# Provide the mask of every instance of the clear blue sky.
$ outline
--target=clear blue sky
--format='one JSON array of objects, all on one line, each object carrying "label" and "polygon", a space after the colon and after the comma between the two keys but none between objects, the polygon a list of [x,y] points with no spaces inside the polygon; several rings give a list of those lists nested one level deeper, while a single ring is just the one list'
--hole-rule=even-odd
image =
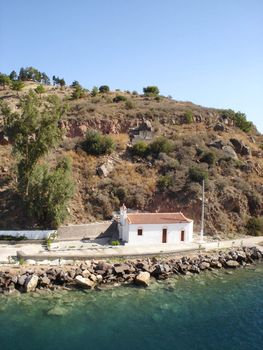
[{"label": "clear blue sky", "polygon": [[97,85],[108,84],[113,89],[117,88],[141,91],[144,85],[157,85],[163,95],[171,95],[178,100],[188,100],[205,106],[236,109],[244,112],[263,132],[263,0],[81,0],[34,0],[0,0],[0,71],[8,73],[13,69],[18,70],[22,66],[33,66],[51,76],[55,74],[65,78],[68,84],[76,79],[87,88]]}]

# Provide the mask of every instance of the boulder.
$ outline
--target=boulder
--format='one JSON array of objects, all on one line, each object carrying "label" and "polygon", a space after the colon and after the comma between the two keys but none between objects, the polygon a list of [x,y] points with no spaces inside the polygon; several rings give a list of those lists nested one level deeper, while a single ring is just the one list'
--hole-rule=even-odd
[{"label": "boulder", "polygon": [[223,153],[223,159],[231,159],[238,160],[238,157],[234,149],[230,146],[224,146],[222,147]]},{"label": "boulder", "polygon": [[113,169],[114,167],[112,161],[108,160],[107,162],[103,164],[99,167],[98,167],[97,171],[99,176],[102,176],[107,177]]},{"label": "boulder", "polygon": [[23,275],[19,277],[18,276],[18,280],[17,283],[21,286],[23,286],[24,285],[27,278],[27,275]]},{"label": "boulder", "polygon": [[67,310],[66,309],[61,307],[61,306],[58,305],[54,307],[47,312],[48,315],[51,316],[62,316],[66,314],[67,312]]},{"label": "boulder", "polygon": [[42,286],[46,286],[50,285],[51,282],[49,278],[47,277],[42,277],[40,280],[40,282]]},{"label": "boulder", "polygon": [[25,281],[24,288],[25,286],[25,291],[28,292],[35,291],[36,288],[38,283],[39,277],[37,275],[33,274],[33,275],[28,276]]},{"label": "boulder", "polygon": [[125,264],[115,264],[113,268],[115,272],[117,275],[122,274],[123,274],[130,271],[130,269],[129,265]]},{"label": "boulder", "polygon": [[207,144],[208,147],[212,147],[218,149],[222,149],[224,145],[224,142],[221,140],[216,140]]},{"label": "boulder", "polygon": [[226,266],[230,268],[235,268],[239,266],[239,263],[237,261],[233,260],[229,260],[227,261],[226,262]]},{"label": "boulder", "polygon": [[213,130],[214,128],[214,131],[218,131],[221,132],[225,131],[225,126],[223,124],[219,123],[218,123],[214,126]]},{"label": "boulder", "polygon": [[81,275],[77,275],[74,280],[75,280],[77,284],[85,288],[90,289],[94,287],[95,286],[95,282],[90,280],[90,279],[82,277]]},{"label": "boulder", "polygon": [[234,148],[236,152],[237,153],[243,156],[250,156],[251,154],[251,152],[250,147],[246,146],[242,140],[234,139],[236,138],[231,138],[230,141],[234,147]]},{"label": "boulder", "polygon": [[199,265],[200,270],[204,270],[210,268],[210,263],[206,262],[201,262]]},{"label": "boulder", "polygon": [[142,271],[144,272],[140,272],[136,277],[135,280],[135,284],[137,285],[146,287],[149,286],[150,278],[150,273],[145,271]]},{"label": "boulder", "polygon": [[9,144],[9,140],[8,136],[5,135],[4,132],[1,131],[0,134],[0,145],[7,145]]}]

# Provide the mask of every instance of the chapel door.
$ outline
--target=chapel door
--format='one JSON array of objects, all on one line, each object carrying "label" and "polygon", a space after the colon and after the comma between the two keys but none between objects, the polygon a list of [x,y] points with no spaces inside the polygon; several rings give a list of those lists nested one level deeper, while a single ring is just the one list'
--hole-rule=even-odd
[{"label": "chapel door", "polygon": [[181,241],[184,241],[185,239],[185,231],[181,231]]},{"label": "chapel door", "polygon": [[162,243],[167,243],[167,230],[165,227],[162,232]]}]

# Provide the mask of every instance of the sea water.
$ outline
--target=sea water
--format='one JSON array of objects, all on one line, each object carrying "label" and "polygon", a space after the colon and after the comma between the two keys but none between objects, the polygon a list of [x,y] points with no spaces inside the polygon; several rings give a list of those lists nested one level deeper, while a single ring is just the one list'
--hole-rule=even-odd
[{"label": "sea water", "polygon": [[254,350],[263,348],[263,264],[259,264],[252,267],[236,271],[230,274],[225,271],[206,273],[198,276],[173,278],[161,283],[155,282],[147,289],[124,286],[101,291],[83,291],[47,293],[43,294],[34,293],[10,297],[0,296],[0,350],[18,350],[22,349],[33,350],[66,349],[117,350],[128,349],[135,350],[158,350],[197,349],[204,350],[209,349]]}]

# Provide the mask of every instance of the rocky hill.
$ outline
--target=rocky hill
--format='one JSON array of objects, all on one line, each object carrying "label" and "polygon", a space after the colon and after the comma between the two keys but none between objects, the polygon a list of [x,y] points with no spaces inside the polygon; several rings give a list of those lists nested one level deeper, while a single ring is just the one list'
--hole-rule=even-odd
[{"label": "rocky hill", "polygon": [[[212,235],[229,235],[243,232],[246,223],[250,216],[263,216],[263,137],[253,126],[249,132],[243,131],[232,112],[199,106],[189,102],[183,102],[160,96],[146,96],[128,92],[117,91],[92,95],[86,91],[83,97],[72,99],[73,88],[69,87],[61,88],[48,85],[41,95],[42,99],[55,93],[68,107],[60,126],[64,131],[64,140],[56,150],[51,150],[48,158],[50,163],[65,154],[69,155],[73,160],[73,171],[75,182],[75,195],[69,208],[68,223],[84,223],[100,219],[109,219],[123,201],[131,209],[151,211],[169,211],[180,210],[195,220],[197,231],[200,221],[201,203],[200,199],[201,191],[200,175],[206,178],[206,232]],[[24,216],[15,192],[16,174],[9,140],[3,131],[3,116],[0,115],[0,228],[19,228],[31,226]],[[109,156],[90,156],[79,146],[85,137],[86,131],[94,129],[110,135],[116,144],[116,150]],[[141,156],[130,151],[136,139],[150,144],[160,136],[164,136],[172,146],[171,150],[153,155]],[[22,91],[16,92],[7,88],[0,90],[0,100],[5,101],[14,109],[18,108],[19,98],[31,89],[35,89],[37,85],[28,81]]]}]

